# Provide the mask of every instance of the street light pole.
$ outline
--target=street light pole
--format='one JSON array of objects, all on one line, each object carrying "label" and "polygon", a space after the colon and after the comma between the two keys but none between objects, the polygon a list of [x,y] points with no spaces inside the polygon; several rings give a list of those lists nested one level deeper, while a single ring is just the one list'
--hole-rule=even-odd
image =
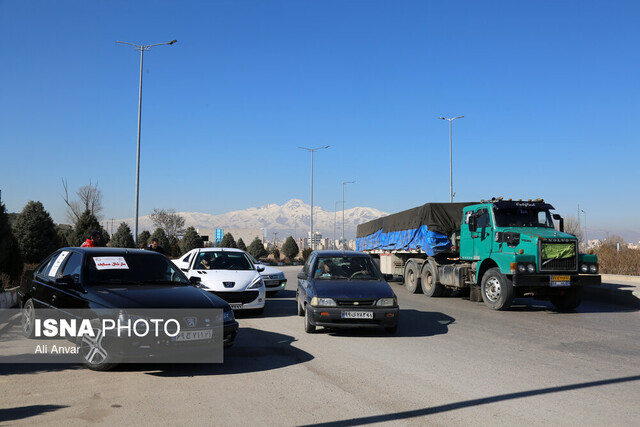
[{"label": "street light pole", "polygon": [[334,207],[334,220],[333,239],[333,248],[337,248],[335,245],[336,229],[336,225],[337,219],[336,221],[337,213],[337,205],[342,202],[340,201],[336,201]]},{"label": "street light pole", "polygon": [[345,248],[344,233],[345,233],[344,229],[345,223],[344,217],[345,205],[345,185],[348,184],[355,183],[355,181],[351,181],[349,182],[343,182],[342,185],[342,214],[342,247],[343,251]]},{"label": "street light pole", "polygon": [[139,45],[127,42],[116,41],[116,43],[126,44],[134,46],[135,50],[140,50],[140,67],[139,90],[138,120],[137,141],[136,172],[135,207],[135,216],[134,241],[137,248],[138,231],[139,197],[139,179],[140,157],[141,126],[142,91],[143,65],[143,57],[144,51],[148,51],[151,47],[163,45],[171,45],[177,42],[177,40],[173,40],[169,42],[146,45]]},{"label": "street light pole", "polygon": [[308,150],[311,154],[311,175],[310,204],[311,202],[310,211],[310,237],[311,239],[310,246],[313,251],[314,247],[313,223],[313,158],[314,152],[323,149],[329,148],[331,146],[327,145],[328,146],[314,148],[298,147],[300,149]]},{"label": "street light pole", "polygon": [[453,194],[452,173],[452,121],[456,119],[462,118],[465,116],[456,116],[458,117],[449,118],[439,117],[440,119],[449,121],[450,135],[450,203],[453,203]]},{"label": "street light pole", "polygon": [[588,247],[587,228],[587,220],[586,211],[582,210],[581,211],[584,215],[584,236],[585,248],[585,252],[587,251]]}]

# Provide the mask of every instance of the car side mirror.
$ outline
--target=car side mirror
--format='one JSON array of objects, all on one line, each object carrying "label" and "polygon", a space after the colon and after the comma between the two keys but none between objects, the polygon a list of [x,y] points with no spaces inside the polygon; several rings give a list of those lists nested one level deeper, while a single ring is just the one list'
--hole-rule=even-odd
[{"label": "car side mirror", "polygon": [[262,265],[258,265],[257,264],[256,269],[259,272],[263,272],[265,269],[266,268]]},{"label": "car side mirror", "polygon": [[306,280],[307,279],[307,275],[303,272],[299,272],[301,273],[298,273],[297,278],[302,280]]},{"label": "car side mirror", "polygon": [[394,278],[393,274],[383,274],[384,280],[388,282],[389,282],[393,281],[393,276]]},{"label": "car side mirror", "polygon": [[192,285],[197,286],[201,283],[201,278],[196,276],[191,276],[190,278],[189,276],[189,281]]},{"label": "car side mirror", "polygon": [[59,278],[56,278],[55,282],[57,285],[61,285],[76,289],[81,290],[83,289],[81,285],[78,283],[77,279],[77,275],[65,275]]},{"label": "car side mirror", "polygon": [[187,269],[189,268],[181,268],[181,271],[186,272],[190,271]]}]

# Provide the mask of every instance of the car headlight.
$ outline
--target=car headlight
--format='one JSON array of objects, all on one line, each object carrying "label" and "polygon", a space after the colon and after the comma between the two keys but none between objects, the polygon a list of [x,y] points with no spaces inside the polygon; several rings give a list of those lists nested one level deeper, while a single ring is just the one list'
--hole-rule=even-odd
[{"label": "car headlight", "polygon": [[229,311],[224,311],[223,316],[223,322],[233,321],[235,319],[234,317],[233,310],[227,310]]},{"label": "car headlight", "polygon": [[595,264],[593,264],[589,266],[589,272],[593,274],[597,273],[598,269],[597,265]]},{"label": "car headlight", "polygon": [[394,298],[381,298],[376,302],[376,306],[392,307],[396,305],[396,299]]},{"label": "car headlight", "polygon": [[257,289],[265,285],[262,278],[259,274],[251,283],[248,287],[247,289]]},{"label": "car headlight", "polygon": [[331,298],[325,298],[313,297],[310,303],[313,307],[314,306],[334,307],[337,306],[336,301]]},{"label": "car headlight", "polygon": [[581,272],[583,273],[587,273],[589,270],[589,268],[587,264],[582,264],[580,267]]},{"label": "car headlight", "polygon": [[535,273],[536,270],[535,265],[531,264],[528,264],[527,267],[527,272],[530,273]]}]

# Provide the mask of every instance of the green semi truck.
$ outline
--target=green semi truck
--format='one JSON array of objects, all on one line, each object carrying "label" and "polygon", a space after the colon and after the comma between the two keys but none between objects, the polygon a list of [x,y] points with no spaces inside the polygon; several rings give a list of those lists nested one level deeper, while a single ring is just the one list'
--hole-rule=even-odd
[{"label": "green semi truck", "polygon": [[560,215],[550,213],[555,208],[542,200],[509,200],[495,198],[471,203],[431,203],[358,225],[355,249],[368,253],[378,260],[382,273],[401,276],[407,289],[413,293],[421,292],[430,297],[450,296],[453,290],[468,291],[471,301],[481,301],[494,310],[508,309],[516,297],[531,297],[550,300],[557,309],[563,311],[574,309],[580,305],[582,298],[582,286],[601,284],[596,255],[579,253],[577,237],[564,231],[564,221]]}]

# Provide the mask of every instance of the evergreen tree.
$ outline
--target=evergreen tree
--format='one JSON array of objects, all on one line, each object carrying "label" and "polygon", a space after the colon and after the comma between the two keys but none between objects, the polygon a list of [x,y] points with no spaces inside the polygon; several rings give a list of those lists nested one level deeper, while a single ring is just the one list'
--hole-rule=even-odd
[{"label": "evergreen tree", "polygon": [[69,243],[75,246],[80,246],[86,239],[89,232],[93,230],[99,230],[102,236],[102,244],[105,245],[110,240],[107,232],[102,227],[95,216],[88,210],[85,210],[81,215],[76,223]]},{"label": "evergreen tree", "polygon": [[188,227],[185,232],[184,236],[180,242],[180,246],[183,253],[185,253],[195,248],[201,248],[205,245],[201,237],[196,231],[194,227]]},{"label": "evergreen tree", "polygon": [[312,249],[310,248],[305,248],[302,252],[303,261],[306,262],[311,253],[312,253]]},{"label": "evergreen tree", "polygon": [[129,248],[134,248],[135,244],[131,230],[127,223],[123,222],[119,226],[117,230],[113,235],[110,242],[110,246],[114,247]]},{"label": "evergreen tree", "polygon": [[22,273],[23,267],[23,261],[21,256],[19,243],[13,234],[5,209],[4,204],[0,203],[0,274],[7,274],[13,282],[18,281]]},{"label": "evergreen tree", "polygon": [[286,258],[292,260],[297,256],[299,252],[299,248],[292,236],[289,236],[285,241],[282,247],[282,252]]},{"label": "evergreen tree", "polygon": [[247,249],[246,245],[242,239],[241,237],[236,243],[238,249],[240,249],[244,251],[248,250]]},{"label": "evergreen tree", "polygon": [[23,259],[26,263],[39,263],[58,248],[58,238],[55,225],[49,214],[44,208],[41,202],[29,201],[19,215],[14,225],[14,234],[19,244]]},{"label": "evergreen tree", "polygon": [[150,244],[151,233],[147,230],[145,230],[140,233],[139,232],[137,243],[138,243],[138,247],[142,247],[143,248]]},{"label": "evergreen tree", "polygon": [[220,246],[224,248],[237,248],[237,246],[234,237],[229,233],[225,233],[221,242]]},{"label": "evergreen tree", "polygon": [[252,242],[247,249],[247,252],[253,256],[254,258],[258,259],[267,255],[267,251],[266,251],[262,242],[257,236]]},{"label": "evergreen tree", "polygon": [[273,252],[272,253],[275,261],[279,261],[280,257],[280,252],[278,248],[274,248]]},{"label": "evergreen tree", "polygon": [[165,232],[162,228],[156,228],[156,230],[152,233],[150,237],[149,242],[156,238],[158,239],[159,246],[163,248],[166,254],[170,254],[171,247],[170,246],[167,236]]}]

